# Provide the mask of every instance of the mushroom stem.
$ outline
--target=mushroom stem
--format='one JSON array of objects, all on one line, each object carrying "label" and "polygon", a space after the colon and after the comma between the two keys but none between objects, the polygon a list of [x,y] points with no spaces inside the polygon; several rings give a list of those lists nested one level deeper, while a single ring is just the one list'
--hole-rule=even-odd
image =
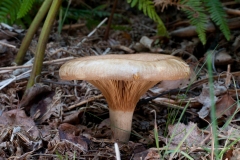
[{"label": "mushroom stem", "polygon": [[132,123],[133,111],[121,111],[113,110],[110,108],[109,107],[109,112],[111,125],[111,129],[113,132],[113,139],[117,141],[117,142],[121,142],[125,143],[129,141],[131,131]]},{"label": "mushroom stem", "polygon": [[130,137],[132,121],[133,113],[135,109],[137,103],[140,98],[146,91],[157,83],[156,81],[132,81],[110,80],[103,80],[105,81],[97,80],[90,80],[89,82],[91,83],[99,89],[105,97],[109,107],[109,113],[110,117],[111,129],[113,133],[113,139],[119,142],[128,142]]}]

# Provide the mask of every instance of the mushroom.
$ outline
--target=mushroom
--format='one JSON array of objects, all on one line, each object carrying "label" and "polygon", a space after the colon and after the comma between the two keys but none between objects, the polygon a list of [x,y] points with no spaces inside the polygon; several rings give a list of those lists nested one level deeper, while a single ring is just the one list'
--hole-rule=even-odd
[{"label": "mushroom", "polygon": [[92,56],[79,58],[69,61],[62,65],[59,71],[60,78],[64,80],[86,80],[92,84],[100,90],[108,103],[111,128],[113,132],[113,139],[119,142],[128,142],[131,130],[133,113],[137,103],[142,95],[150,88],[162,80],[176,80],[186,78],[189,76],[190,72],[189,66],[184,61],[179,58],[170,55],[156,54],[142,53],[140,54],[112,55]]}]

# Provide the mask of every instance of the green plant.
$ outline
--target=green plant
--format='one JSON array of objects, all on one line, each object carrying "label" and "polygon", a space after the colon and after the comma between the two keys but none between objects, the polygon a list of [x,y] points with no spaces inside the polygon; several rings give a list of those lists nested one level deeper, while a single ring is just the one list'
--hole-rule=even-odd
[{"label": "green plant", "polygon": [[16,22],[19,19],[24,17],[32,7],[35,0],[0,0],[0,22],[9,23],[7,24],[12,24]]},{"label": "green plant", "polygon": [[[208,81],[209,83],[209,90],[211,101],[210,115],[212,123],[212,127],[211,125],[213,139],[211,140],[215,143],[212,143],[213,147],[214,148],[218,148],[218,132],[217,128],[218,128],[217,124],[216,111],[214,97],[214,92],[213,79],[212,62],[212,56],[211,52],[208,52],[207,55],[207,66],[209,77]],[[218,160],[219,158],[219,151],[216,149],[211,152],[214,153],[216,159]]]},{"label": "green plant", "polygon": [[190,23],[196,27],[196,31],[198,34],[198,36],[202,43],[205,44],[206,42],[206,36],[205,32],[206,30],[205,26],[208,21],[207,16],[204,12],[204,8],[201,1],[195,0],[189,0],[184,3],[184,2],[181,3],[185,6],[181,9],[187,14],[189,21],[190,19]]},{"label": "green plant", "polygon": [[[90,8],[90,9],[85,7],[79,8],[78,9],[72,8],[66,9],[68,8],[62,7],[63,16],[64,15],[66,15],[66,19],[65,22],[71,24],[72,22],[73,21],[77,21],[81,16],[81,18],[86,20],[86,26],[90,28],[93,27],[94,27],[99,24],[100,20],[98,19],[104,19],[102,18],[108,17],[110,16],[110,12],[104,10],[108,7],[105,3],[104,5],[101,5],[94,8]],[[114,18],[125,18],[123,15],[116,13],[113,14]]]},{"label": "green plant", "polygon": [[155,22],[158,24],[158,34],[161,35],[167,36],[167,31],[164,24],[163,23],[161,19],[157,13],[156,12],[153,1],[151,0],[127,0],[128,3],[130,3],[131,7],[138,6],[138,8],[141,12],[142,10],[144,14],[148,16]]},{"label": "green plant", "polygon": [[230,32],[227,22],[226,18],[226,14],[220,1],[218,0],[203,0],[203,4],[205,4],[207,10],[210,14],[210,16],[213,22],[215,22],[216,25],[219,26],[220,29],[223,33],[226,39],[229,40],[230,38]]},{"label": "green plant", "polygon": [[[174,151],[170,150],[169,152],[169,147],[176,133],[176,130],[177,126],[174,130],[172,135],[170,135],[170,139],[169,141],[164,148],[165,151],[163,155],[163,159],[167,154],[174,152],[174,154],[177,152],[179,152],[179,147],[182,146],[182,145],[184,141],[184,140],[180,142],[178,146]],[[178,120],[178,125],[180,122],[183,118],[184,114],[186,111],[189,105],[190,101],[187,102],[189,103],[187,103],[182,111]],[[186,138],[185,139],[188,137],[186,136],[185,136]],[[188,133],[189,134],[192,132]]]},{"label": "green plant", "polygon": [[28,27],[28,31],[22,42],[22,45],[21,45],[17,55],[15,59],[15,63],[18,65],[20,65],[22,64],[28,48],[34,35],[36,32],[42,21],[49,10],[50,7],[52,3],[52,0],[47,0],[49,1],[44,1],[38,12],[32,22],[29,28]]},{"label": "green plant", "polygon": [[21,4],[19,10],[17,14],[17,18],[21,18],[25,16],[32,7],[35,0],[20,0],[21,2]]},{"label": "green plant", "polygon": [[69,7],[71,3],[71,1],[68,1],[68,3],[65,14],[63,16],[63,11],[62,6],[60,9],[59,18],[58,33],[60,36],[62,29],[63,25],[66,18],[67,12],[68,14]]},{"label": "green plant", "polygon": [[39,37],[38,44],[36,50],[34,63],[33,65],[31,74],[29,80],[28,79],[27,89],[33,86],[36,81],[38,81],[37,77],[41,74],[42,67],[43,63],[43,60],[47,43],[50,32],[56,16],[59,9],[61,5],[62,1],[60,0],[53,0],[51,6],[49,10],[43,26],[42,29],[41,33]]},{"label": "green plant", "polygon": [[206,24],[207,24],[209,20],[208,15],[210,15],[211,20],[216,24],[224,35],[227,40],[231,39],[230,38],[230,31],[228,25],[227,26],[226,14],[220,1],[218,0],[180,0],[180,2],[173,0],[166,1],[162,0],[155,0],[155,5],[156,5],[162,6],[163,9],[167,7],[169,5],[175,6],[179,9],[180,9],[186,13],[188,18],[190,21],[190,23],[196,27],[196,31],[198,34],[199,38],[204,45],[206,42]]}]

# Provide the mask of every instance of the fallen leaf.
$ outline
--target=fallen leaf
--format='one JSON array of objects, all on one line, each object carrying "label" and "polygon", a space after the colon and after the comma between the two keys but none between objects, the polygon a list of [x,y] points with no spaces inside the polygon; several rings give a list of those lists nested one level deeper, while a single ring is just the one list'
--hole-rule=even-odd
[{"label": "fallen leaf", "polygon": [[35,118],[37,123],[40,124],[44,122],[50,118],[52,116],[56,117],[60,119],[62,119],[63,107],[64,106],[61,102],[61,96],[57,94],[54,94],[54,95],[52,98],[50,94],[49,97],[47,97],[39,102],[38,104],[33,106],[33,108],[31,108],[31,111],[32,115],[39,112],[39,117],[37,117]]},{"label": "fallen leaf", "polygon": [[146,150],[142,152],[138,153],[134,155],[133,160],[142,160],[140,159],[145,160],[159,160],[160,156],[158,152],[155,150],[149,149],[147,150]]},{"label": "fallen leaf", "polygon": [[233,149],[229,149],[229,150],[225,152],[223,156],[223,160],[231,160],[233,155]]},{"label": "fallen leaf", "polygon": [[91,141],[86,138],[80,135],[80,130],[76,127],[67,123],[64,123],[60,125],[58,129],[59,130],[59,134],[60,140],[66,140],[79,145],[82,151],[83,150],[85,153],[88,149],[88,143]]},{"label": "fallen leaf", "polygon": [[230,160],[239,160],[240,158],[240,148],[237,148],[232,151],[232,156]]},{"label": "fallen leaf", "polygon": [[190,121],[188,125],[186,125],[182,123],[178,123],[174,125],[171,125],[168,127],[169,133],[168,135],[172,138],[172,141],[170,143],[170,147],[174,148],[178,146],[185,137],[187,133],[188,134],[191,130],[191,132],[187,138],[185,140],[182,145],[189,147],[196,146],[200,146],[205,144],[200,144],[202,143],[204,139],[204,135],[200,132],[196,124],[191,122]]},{"label": "fallen leaf", "polygon": [[23,108],[22,107],[26,110],[25,111],[29,112],[30,109],[33,104],[39,101],[44,97],[46,97],[46,93],[47,95],[51,90],[49,86],[43,85],[39,83],[36,83],[35,85],[30,88],[26,90],[26,92],[19,105],[19,108]]},{"label": "fallen leaf", "polygon": [[216,114],[217,118],[219,118],[223,116],[223,115],[228,116],[226,117],[232,116],[235,111],[237,107],[236,101],[228,94],[225,94],[217,101],[216,106]]},{"label": "fallen leaf", "polygon": [[34,120],[33,122],[32,118],[26,116],[25,112],[23,110],[15,109],[14,110],[6,111],[8,112],[3,112],[3,113],[0,117],[0,124],[3,126],[7,126],[7,127],[11,126],[15,127],[16,126],[20,126],[23,130],[28,131],[29,134],[35,139],[39,137],[39,131],[37,127],[35,125]]},{"label": "fallen leaf", "polygon": [[[201,118],[205,118],[209,115],[210,111],[210,108],[212,104],[212,101],[209,90],[209,86],[205,84],[204,83],[201,94],[197,97],[196,98],[199,103],[203,104],[203,105],[202,109],[198,112],[199,117]],[[213,98],[214,103],[217,102],[218,98],[215,96],[225,93],[227,89],[226,88],[226,87],[219,84],[215,82],[214,83],[214,100]]]},{"label": "fallen leaf", "polygon": [[102,129],[104,127],[110,128],[110,119],[108,118],[104,120],[99,124],[98,129]]}]

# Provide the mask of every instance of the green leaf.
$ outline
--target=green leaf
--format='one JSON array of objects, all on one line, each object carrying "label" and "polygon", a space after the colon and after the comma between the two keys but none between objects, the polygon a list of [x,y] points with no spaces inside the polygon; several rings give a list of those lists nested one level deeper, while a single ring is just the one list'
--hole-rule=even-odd
[{"label": "green leaf", "polygon": [[13,24],[16,19],[17,13],[19,9],[21,4],[21,0],[1,0],[0,3],[0,22],[8,23],[9,24]]},{"label": "green leaf", "polygon": [[19,10],[17,14],[17,17],[18,19],[24,17],[32,7],[35,0],[22,0],[22,2]]},{"label": "green leaf", "polygon": [[182,5],[184,5],[184,8],[182,10],[187,14],[188,18],[190,21],[190,23],[196,27],[196,31],[200,40],[203,44],[206,44],[206,25],[208,21],[207,15],[205,14],[202,2],[198,0],[194,0],[184,1],[185,0],[181,1]]},{"label": "green leaf", "polygon": [[226,39],[229,40],[230,40],[230,30],[227,23],[226,14],[220,1],[218,0],[202,0],[205,2],[205,6],[206,6],[208,11],[209,11],[212,21],[213,20],[223,33]]},{"label": "green leaf", "polygon": [[138,2],[138,0],[133,0],[131,3],[131,7],[137,6],[136,5]]},{"label": "green leaf", "polygon": [[166,29],[160,18],[156,12],[154,5],[152,0],[127,0],[127,1],[131,6],[132,7],[136,6],[138,3],[138,9],[144,11],[142,12],[150,18],[157,23],[158,23],[158,28],[161,28],[161,33],[165,33],[160,35],[167,36],[168,36],[167,30]]}]

